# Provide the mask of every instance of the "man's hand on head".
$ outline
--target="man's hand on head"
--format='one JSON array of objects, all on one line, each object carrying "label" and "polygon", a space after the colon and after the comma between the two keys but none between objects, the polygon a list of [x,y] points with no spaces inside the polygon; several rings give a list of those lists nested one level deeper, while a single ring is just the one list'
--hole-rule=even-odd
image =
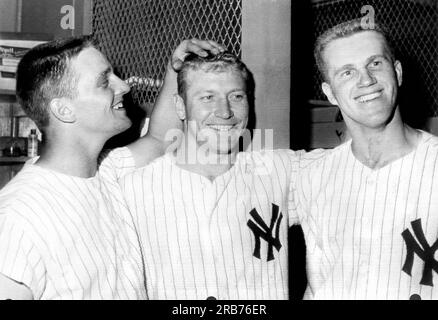
[{"label": "man's hand on head", "polygon": [[183,62],[187,55],[192,54],[196,54],[204,58],[209,54],[217,54],[227,51],[224,47],[216,42],[211,40],[190,39],[181,42],[174,51],[168,64],[164,82],[156,101],[149,123],[148,133],[144,136],[128,146],[133,155],[137,168],[141,167],[149,163],[156,158],[164,154],[167,148],[172,142],[165,139],[167,132],[172,129],[178,129],[182,130],[183,125],[175,110],[174,97],[177,93],[177,74],[183,66]]},{"label": "man's hand on head", "polygon": [[202,57],[206,57],[209,53],[216,54],[222,53],[227,50],[223,46],[214,41],[210,40],[201,40],[193,38],[194,39],[186,40],[182,41],[174,51],[171,58],[171,65],[174,71],[178,72],[181,68],[184,60],[187,55],[191,53],[197,54]]}]

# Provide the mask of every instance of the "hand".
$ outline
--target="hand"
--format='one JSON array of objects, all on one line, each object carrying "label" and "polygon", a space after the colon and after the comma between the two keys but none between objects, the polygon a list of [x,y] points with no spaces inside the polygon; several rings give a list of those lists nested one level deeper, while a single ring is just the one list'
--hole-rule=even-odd
[{"label": "hand", "polygon": [[202,57],[206,57],[210,51],[213,54],[218,54],[227,50],[222,46],[216,42],[211,40],[201,40],[193,38],[195,39],[186,40],[182,41],[174,51],[172,55],[171,62],[172,67],[177,73],[182,67],[183,61],[188,54],[193,53],[198,55]]}]

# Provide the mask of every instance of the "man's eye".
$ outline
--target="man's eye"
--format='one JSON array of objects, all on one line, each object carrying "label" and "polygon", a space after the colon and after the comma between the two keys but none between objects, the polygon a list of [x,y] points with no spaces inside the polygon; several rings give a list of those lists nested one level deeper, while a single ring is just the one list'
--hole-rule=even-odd
[{"label": "man's eye", "polygon": [[213,95],[205,95],[207,96],[202,96],[201,99],[202,101],[207,102],[213,100]]},{"label": "man's eye", "polygon": [[107,88],[109,85],[109,81],[107,78],[106,80],[103,80],[100,82],[100,86],[103,88]]},{"label": "man's eye", "polygon": [[376,60],[372,62],[372,66],[375,67],[380,66],[382,63],[382,61],[378,60]]},{"label": "man's eye", "polygon": [[353,73],[351,70],[347,70],[345,71],[340,75],[345,78],[347,77],[347,78],[351,76]]},{"label": "man's eye", "polygon": [[244,97],[244,95],[240,94],[235,94],[231,96],[231,99],[234,101],[241,101]]}]

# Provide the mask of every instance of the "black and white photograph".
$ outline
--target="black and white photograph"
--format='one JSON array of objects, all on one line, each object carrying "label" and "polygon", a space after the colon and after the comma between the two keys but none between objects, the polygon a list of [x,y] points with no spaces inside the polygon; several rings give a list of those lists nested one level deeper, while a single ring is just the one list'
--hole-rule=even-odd
[{"label": "black and white photograph", "polygon": [[166,300],[157,319],[225,319],[232,316],[248,319],[280,319],[300,300],[438,300],[438,0],[0,0],[0,300],[59,300]]}]

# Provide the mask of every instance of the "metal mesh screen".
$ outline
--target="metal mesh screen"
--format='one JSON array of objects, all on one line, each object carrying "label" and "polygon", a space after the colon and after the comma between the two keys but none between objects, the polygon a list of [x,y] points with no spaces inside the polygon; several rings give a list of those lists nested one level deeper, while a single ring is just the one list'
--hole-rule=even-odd
[{"label": "metal mesh screen", "polygon": [[[414,101],[418,104],[425,104],[426,111],[428,116],[438,116],[438,0],[346,0],[342,1],[334,0],[333,1],[315,2],[313,8],[314,34],[315,38],[325,30],[341,22],[364,16],[361,12],[362,5],[371,5],[375,11],[375,20],[387,28],[392,39],[397,55],[404,68],[410,71],[404,78],[409,80],[412,85],[410,94],[418,96]],[[321,100],[327,100],[320,88],[321,78],[315,67],[313,83],[314,96],[310,99]]]},{"label": "metal mesh screen", "polygon": [[[100,44],[100,49],[105,53],[119,75],[123,78],[134,76],[153,79],[163,79],[167,62],[174,48],[184,39],[197,38],[214,40],[226,46],[228,50],[240,57],[241,53],[241,0],[212,1],[207,0],[94,0],[93,7],[93,34]],[[133,88],[132,95],[135,104],[141,105],[146,111],[153,104],[159,91],[160,81],[148,81]]]}]

